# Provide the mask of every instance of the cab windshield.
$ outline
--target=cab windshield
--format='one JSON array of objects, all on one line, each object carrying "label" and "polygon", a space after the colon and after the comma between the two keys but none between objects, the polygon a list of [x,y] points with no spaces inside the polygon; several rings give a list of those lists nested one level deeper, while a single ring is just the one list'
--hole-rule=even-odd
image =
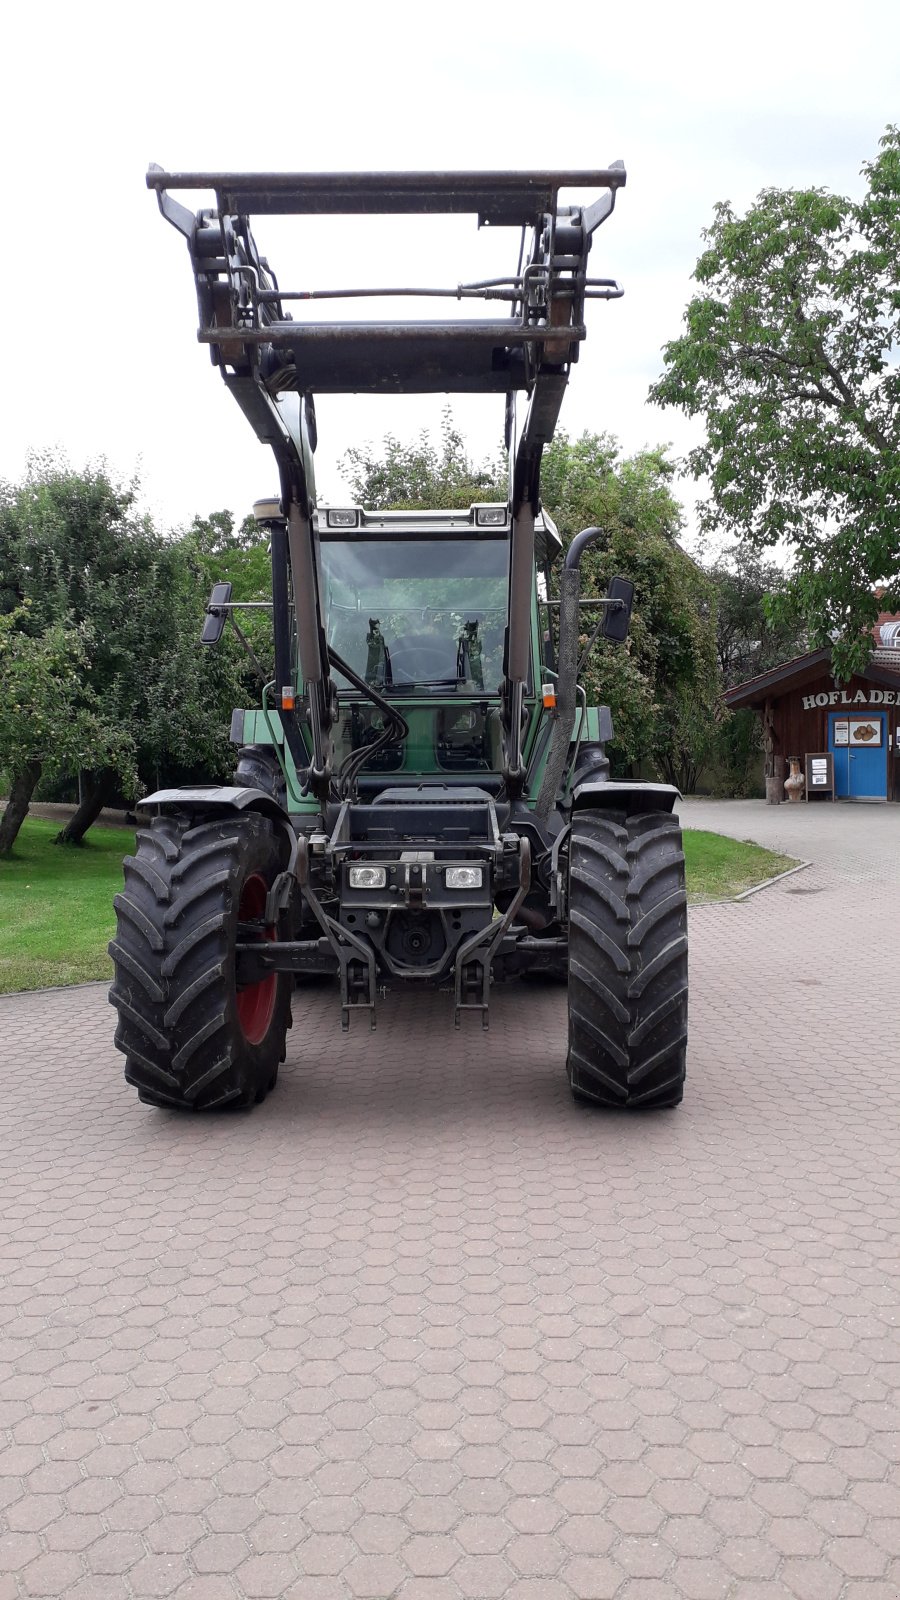
[{"label": "cab windshield", "polygon": [[381,690],[403,692],[499,692],[507,608],[508,539],[400,538],[390,539],[320,540],[322,602],[329,645],[366,681]]}]

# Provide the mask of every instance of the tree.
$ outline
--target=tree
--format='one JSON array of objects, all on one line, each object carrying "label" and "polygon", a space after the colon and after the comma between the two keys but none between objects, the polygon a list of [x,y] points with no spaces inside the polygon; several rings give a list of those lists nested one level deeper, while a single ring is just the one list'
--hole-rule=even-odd
[{"label": "tree", "polygon": [[131,741],[123,730],[110,724],[85,681],[92,641],[89,630],[68,620],[53,621],[37,633],[28,603],[0,616],[0,765],[11,777],[9,800],[0,822],[0,856],[9,855],[27,812],[34,789],[44,769],[56,773],[83,764],[113,765],[126,785],[136,782]]},{"label": "tree", "polygon": [[440,449],[435,446],[427,430],[423,430],[415,444],[404,445],[391,434],[386,435],[380,452],[375,452],[370,445],[349,448],[341,461],[355,502],[371,509],[409,509],[425,506],[441,509],[466,508],[474,502],[507,499],[506,465],[498,460],[476,464],[471,460],[464,440],[448,407],[442,414]]},{"label": "tree", "polygon": [[735,544],[724,551],[708,570],[717,592],[717,660],[725,686],[729,687],[762,673],[803,652],[807,647],[807,630],[786,605],[790,592],[790,577],[783,567],[765,559],[755,550],[744,544]]},{"label": "tree", "polygon": [[270,599],[271,593],[271,570],[268,552],[268,533],[250,514],[237,526],[230,510],[210,513],[207,517],[195,516],[183,541],[185,548],[192,551],[200,568],[210,582],[229,580],[233,585],[235,599],[254,601]]},{"label": "tree", "polygon": [[[162,765],[200,765],[214,775],[224,770],[228,754],[227,726],[238,680],[231,662],[214,662],[198,643],[207,587],[203,570],[179,541],[165,541],[136,507],[137,485],[116,482],[103,465],[79,473],[53,457],[34,457],[23,484],[0,493],[0,605],[29,605],[27,629],[37,636],[59,622],[80,630],[84,646],[81,675],[92,705],[114,737],[94,748],[104,759],[88,761],[84,751],[75,765],[87,768],[83,803],[59,836],[61,843],[78,843],[126,776],[133,793],[137,772],[151,782]],[[127,770],[112,755],[129,750]]]},{"label": "tree", "polygon": [[708,477],[710,493],[702,514],[704,525],[745,539],[758,550],[785,543],[796,558],[781,610],[795,604],[807,621],[814,646],[834,642],[834,665],[844,677],[867,660],[878,609],[900,609],[900,241],[900,129],[889,126],[876,159],[862,167],[868,189],[860,202],[822,190],[764,190],[743,217],[728,202],[718,204],[694,275],[701,289],[685,310],[686,333],[664,347],[665,375],[650,389],[651,400],[705,419],[707,437],[687,458],[694,475]]},{"label": "tree", "polygon": [[[238,528],[231,511],[223,510],[205,517],[195,516],[182,542],[204,604],[214,582],[231,581],[234,601],[265,602],[271,601],[272,583],[267,531],[258,524],[253,516],[246,516]],[[215,657],[215,667],[230,687],[233,705],[257,700],[260,692],[259,676],[233,630],[227,627],[215,651],[204,653]],[[239,614],[238,624],[255,656],[266,680],[274,675],[274,639],[271,613],[265,610],[250,609]]]},{"label": "tree", "polygon": [[612,575],[622,572],[635,582],[635,602],[629,638],[623,647],[599,641],[583,671],[590,699],[610,705],[615,731],[613,762],[620,768],[647,760],[680,788],[691,791],[710,752],[722,711],[715,652],[716,587],[676,541],[682,514],[670,488],[674,470],[664,450],[644,450],[624,460],[611,436],[585,433],[576,441],[559,432],[547,449],[542,479],[544,501],[566,542],[585,526],[602,526],[606,540],[586,553],[582,563],[584,597],[602,597]]}]

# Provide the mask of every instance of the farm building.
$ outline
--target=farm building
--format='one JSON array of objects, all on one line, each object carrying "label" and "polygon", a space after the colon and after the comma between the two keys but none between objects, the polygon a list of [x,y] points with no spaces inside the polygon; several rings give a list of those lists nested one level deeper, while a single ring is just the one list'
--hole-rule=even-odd
[{"label": "farm building", "polygon": [[765,754],[766,799],[773,804],[786,799],[784,784],[793,762],[805,781],[805,799],[900,801],[900,618],[883,616],[876,626],[874,647],[867,667],[847,682],[837,682],[831,671],[831,649],[825,648],[806,653],[729,689],[724,697],[729,709],[751,708],[762,717]]}]

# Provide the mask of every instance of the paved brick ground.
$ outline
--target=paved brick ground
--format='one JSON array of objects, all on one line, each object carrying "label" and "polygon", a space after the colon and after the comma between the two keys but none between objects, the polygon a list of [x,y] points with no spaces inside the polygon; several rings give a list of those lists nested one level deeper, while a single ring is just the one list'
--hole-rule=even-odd
[{"label": "paved brick ground", "polygon": [[693,1029],[687,1101],[679,1111],[632,1119],[576,1109],[564,1087],[564,999],[557,990],[500,992],[490,1035],[452,1032],[446,995],[383,1006],[378,1033],[341,1039],[331,990],[308,995],[277,1094],[251,1116],[188,1120],[141,1108],[123,1082],[102,988],[0,1001],[4,1088],[0,1168],[0,1597],[340,1600],[895,1600],[900,1590],[900,1412],[898,1405],[897,883],[900,810],[820,817],[754,808],[688,807],[689,821],[805,847],[818,866],[747,902],[693,912]]}]

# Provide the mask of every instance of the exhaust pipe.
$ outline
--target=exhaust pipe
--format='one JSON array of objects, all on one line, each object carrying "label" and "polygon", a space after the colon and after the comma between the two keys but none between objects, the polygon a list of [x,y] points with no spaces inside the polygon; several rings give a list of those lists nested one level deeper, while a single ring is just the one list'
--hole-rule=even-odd
[{"label": "exhaust pipe", "polygon": [[577,703],[576,687],[578,658],[579,606],[581,587],[580,563],[585,549],[604,536],[604,529],[591,527],[579,533],[573,540],[566,553],[560,579],[558,676],[556,714],[547,761],[535,809],[537,820],[546,823],[553,808],[568,761]]}]

